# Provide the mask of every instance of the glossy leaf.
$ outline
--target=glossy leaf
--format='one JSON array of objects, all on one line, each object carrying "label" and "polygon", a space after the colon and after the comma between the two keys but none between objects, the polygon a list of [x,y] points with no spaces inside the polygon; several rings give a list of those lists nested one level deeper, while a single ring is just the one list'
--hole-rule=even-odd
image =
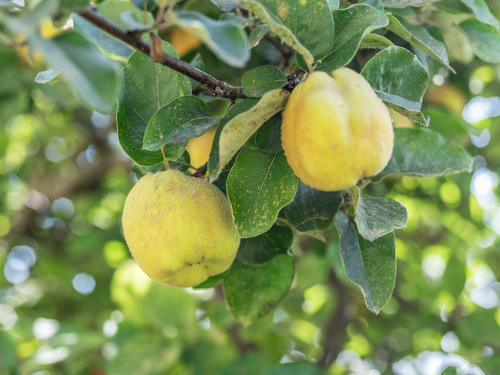
[{"label": "glossy leaf", "polygon": [[311,53],[316,58],[320,58],[326,55],[331,49],[333,45],[334,26],[334,22],[330,5],[327,0],[302,1],[288,0],[259,0],[269,11],[283,23]]},{"label": "glossy leaf", "polygon": [[371,31],[377,29],[387,26],[388,20],[384,13],[366,4],[357,4],[345,9],[339,10],[335,13],[335,38],[333,48],[328,55],[321,60],[318,69],[329,72],[340,67],[347,65],[355,55],[365,35]]},{"label": "glossy leaf", "polygon": [[411,25],[403,19],[390,15],[388,17],[390,22],[387,28],[411,44],[425,52],[430,56],[437,60],[449,70],[455,72],[449,64],[447,52],[443,43],[435,38],[427,31],[425,27]]},{"label": "glossy leaf", "polygon": [[265,35],[269,33],[270,29],[269,25],[265,24],[261,24],[256,27],[252,30],[250,34],[249,39],[250,48],[253,48],[257,46]]},{"label": "glossy leaf", "polygon": [[219,119],[212,116],[211,112],[205,103],[199,98],[192,96],[182,96],[171,101],[159,109],[151,118],[147,126],[144,136],[143,150],[155,151],[169,143],[181,144],[185,142],[190,138],[199,136],[217,123]]},{"label": "glossy leaf", "polygon": [[292,201],[297,189],[297,179],[288,164],[283,153],[272,155],[256,149],[245,147],[239,153],[227,179],[227,194],[232,206],[235,219],[235,223],[242,238],[255,237],[269,230],[276,220],[280,209]]},{"label": "glossy leaf", "polygon": [[361,42],[360,48],[373,49],[383,49],[389,47],[393,45],[392,41],[391,41],[385,37],[377,34],[370,33],[365,35]]},{"label": "glossy leaf", "polygon": [[169,13],[169,22],[182,28],[197,36],[215,55],[230,66],[239,67],[244,67],[250,57],[250,49],[247,35],[242,28],[229,21],[216,21],[200,13],[192,11],[180,11],[175,13]]},{"label": "glossy leaf", "polygon": [[294,258],[284,254],[276,255],[270,262],[260,265],[248,265],[237,262],[234,263],[225,277],[223,283],[224,290],[228,304],[233,314],[245,323],[250,323],[270,312],[286,295],[291,285],[294,275]]},{"label": "glossy leaf", "polygon": [[312,53],[301,43],[294,33],[265,8],[261,3],[254,0],[246,0],[241,2],[245,8],[253,12],[257,18],[258,18],[264,23],[268,25],[271,33],[279,37],[283,43],[295,49],[298,53],[302,55],[307,64],[312,64],[314,60]]},{"label": "glossy leaf", "polygon": [[221,9],[221,10],[225,12],[229,12],[241,6],[238,2],[231,0],[211,0],[211,2]]},{"label": "glossy leaf", "polygon": [[392,232],[397,229],[401,229],[407,226],[408,216],[405,207],[399,203],[389,198],[370,196],[366,195],[359,191],[357,195],[355,211],[355,221],[358,232],[363,238],[369,241],[373,241],[380,237]]},{"label": "glossy leaf", "polygon": [[461,0],[461,2],[471,9],[471,10],[477,19],[482,22],[490,25],[498,29],[499,27],[499,22],[495,17],[490,11],[487,4],[484,0]]},{"label": "glossy leaf", "polygon": [[342,194],[339,192],[326,192],[314,189],[308,186],[299,180],[297,192],[293,200],[290,204],[283,208],[282,215],[288,222],[294,225],[299,225],[313,219],[329,220],[332,219],[338,210],[342,202]]},{"label": "glossy leaf", "polygon": [[[393,108],[414,120],[420,118],[422,122],[423,116],[420,112],[423,96],[427,88],[429,80],[427,72],[417,57],[407,50],[401,47],[393,46],[383,50],[376,55],[366,64],[361,73],[367,80],[380,98]],[[425,119],[423,125],[428,125]]]},{"label": "glossy leaf", "polygon": [[382,2],[385,7],[392,8],[400,8],[411,7],[420,7],[425,5],[429,3],[430,2],[435,2],[440,0],[382,0]]},{"label": "glossy leaf", "polygon": [[213,151],[217,153],[211,157],[209,168],[209,176],[211,181],[215,181],[223,169],[243,146],[260,127],[273,116],[284,108],[289,95],[287,91],[278,89],[266,93],[254,106],[241,113],[234,116],[227,122],[223,121],[216,136],[217,147]]},{"label": "glossy leaf", "polygon": [[439,134],[428,129],[398,128],[393,130],[395,131],[395,140],[392,158],[386,168],[376,177],[381,177],[392,174],[398,174],[418,176],[440,176],[464,172],[470,172],[472,167],[472,158],[461,146],[451,143],[446,140]]},{"label": "glossy leaf", "polygon": [[254,134],[253,141],[254,145],[258,148],[266,152],[271,154],[275,154],[283,151],[281,141],[281,131],[282,117],[281,113],[278,113],[269,120]]},{"label": "glossy leaf", "polygon": [[[168,68],[154,62],[147,56],[137,51],[130,58],[124,70],[124,93],[119,102],[117,117],[118,136],[123,149],[133,160],[142,165],[153,165],[159,163],[162,159],[160,151],[151,152],[142,149],[144,134],[148,123],[153,114],[158,111],[161,107],[177,97],[191,94],[191,88],[190,79]],[[177,58],[177,53],[171,45],[163,43],[164,51]]]},{"label": "glossy leaf", "polygon": [[286,227],[287,226],[274,225],[270,230],[260,236],[246,239],[243,239],[238,250],[237,259],[238,262],[246,264],[260,264],[268,262],[277,255],[286,253],[291,247],[293,239],[293,234],[290,228]]},{"label": "glossy leaf", "polygon": [[113,110],[119,92],[118,67],[103,55],[97,48],[78,33],[70,31],[51,39],[45,39],[35,34],[30,37],[29,42],[30,46],[41,53],[50,67],[62,74],[64,78],[78,94],[84,102],[97,111],[107,113]]},{"label": "glossy leaf", "polygon": [[250,97],[260,97],[269,91],[282,88],[288,83],[285,74],[279,69],[270,65],[265,65],[247,71],[242,75],[241,84],[243,88],[243,93]]},{"label": "glossy leaf", "polygon": [[395,243],[394,234],[390,233],[377,239],[372,242],[366,240],[357,233],[354,223],[350,221],[344,213],[339,212],[335,217],[335,223],[339,233],[340,241],[340,251],[345,270],[347,275],[361,290],[365,300],[366,305],[370,311],[378,314],[383,306],[387,303],[391,296],[395,285],[396,268],[395,251]]}]

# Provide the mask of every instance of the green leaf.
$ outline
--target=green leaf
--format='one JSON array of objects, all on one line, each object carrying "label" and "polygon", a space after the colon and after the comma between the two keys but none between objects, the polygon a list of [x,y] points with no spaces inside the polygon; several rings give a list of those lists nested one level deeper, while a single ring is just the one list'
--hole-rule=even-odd
[{"label": "green leaf", "polygon": [[182,96],[171,101],[159,109],[151,118],[145,131],[144,137],[143,150],[154,151],[158,150],[168,143],[182,144],[190,138],[199,136],[216,124],[220,119],[213,117],[211,112],[205,103],[199,98],[192,96]]},{"label": "green leaf", "polygon": [[366,64],[361,73],[367,80],[376,92],[379,97],[390,106],[395,109],[414,120],[419,120],[423,125],[427,125],[427,121],[423,120],[424,118],[420,111],[422,103],[422,99],[428,85],[429,79],[427,72],[418,58],[406,49],[398,46],[393,46],[385,49],[378,53]]},{"label": "green leaf", "polygon": [[392,158],[385,169],[377,177],[381,177],[392,174],[399,174],[417,176],[440,176],[464,172],[470,172],[472,168],[472,158],[461,146],[447,142],[440,134],[427,129],[395,128],[395,140]]},{"label": "green leaf", "polygon": [[230,0],[211,0],[211,2],[221,9],[221,10],[225,12],[229,12],[241,6],[238,2]]},{"label": "green leaf", "polygon": [[235,219],[235,223],[242,238],[255,237],[269,230],[276,220],[280,209],[292,201],[297,189],[297,179],[287,162],[283,153],[272,155],[256,149],[245,147],[239,153],[227,179],[227,194],[232,206]]},{"label": "green leaf", "polygon": [[[110,35],[83,18],[77,14],[73,14],[74,29],[81,33],[89,40],[112,57],[123,60],[128,59],[134,50],[126,44]],[[128,28],[127,24],[122,19],[122,14],[126,13],[130,13],[137,19],[142,20],[145,14],[131,3],[118,0],[108,0],[97,5],[98,11],[104,16],[123,28]],[[154,22],[152,15],[146,12],[147,18],[147,23],[150,24]]]},{"label": "green leaf", "polygon": [[50,67],[60,72],[85,103],[99,112],[108,113],[114,109],[119,90],[119,82],[118,67],[108,59],[93,45],[76,32],[70,31],[51,39],[45,39],[38,35],[34,34],[29,38],[29,43],[32,48],[40,52]]},{"label": "green leaf", "polygon": [[269,26],[270,32],[279,37],[283,43],[293,48],[301,55],[302,55],[307,64],[312,65],[314,58],[312,54],[299,40],[292,31],[267,10],[262,4],[254,0],[246,0],[241,2],[245,8],[253,12],[257,18]]},{"label": "green leaf", "polygon": [[38,73],[37,74],[34,80],[37,83],[41,84],[45,84],[55,79],[60,73],[57,71],[53,69],[49,69],[49,70],[42,71]]},{"label": "green leaf", "polygon": [[265,24],[260,24],[252,30],[250,34],[249,39],[250,48],[253,48],[257,46],[265,35],[269,33],[270,29],[269,25]]},{"label": "green leaf", "polygon": [[371,49],[383,49],[391,46],[394,44],[390,40],[381,35],[370,33],[365,35],[361,42],[360,47],[360,48]]},{"label": "green leaf", "polygon": [[[127,27],[126,28],[139,31],[145,31],[154,26],[154,22],[144,23],[141,22],[137,19],[139,19],[136,14],[135,10],[133,11],[126,11],[121,14],[120,18]],[[139,18],[143,20],[144,17]]]},{"label": "green leaf", "polygon": [[465,267],[464,262],[459,260],[456,256],[452,255],[448,262],[442,278],[442,289],[448,291],[454,298],[458,299],[462,292],[465,285],[466,279],[466,271]]},{"label": "green leaf", "polygon": [[438,61],[452,72],[456,72],[449,64],[447,52],[444,44],[432,36],[427,30],[427,29],[421,26],[415,26],[410,24],[403,19],[388,14],[389,22],[388,29],[396,34],[409,43],[420,49]]},{"label": "green leaf", "polygon": [[357,4],[345,9],[342,9],[335,12],[335,39],[333,44],[333,48],[327,56],[321,60],[317,68],[324,71],[330,72],[349,63],[355,55],[365,35],[371,31],[377,29],[387,26],[388,20],[384,13],[366,4]]},{"label": "green leaf", "polygon": [[170,11],[167,15],[167,19],[170,23],[178,26],[197,36],[212,52],[224,62],[233,67],[244,67],[250,57],[250,49],[247,35],[241,27],[230,21],[220,21],[214,20],[200,13],[192,11],[181,11],[174,13]]},{"label": "green leaf", "polygon": [[471,9],[477,19],[482,22],[490,25],[498,29],[499,27],[499,22],[495,17],[490,11],[487,4],[484,0],[461,0],[461,2]]},{"label": "green leaf", "polygon": [[310,220],[315,219],[328,220],[332,219],[342,203],[342,194],[339,192],[326,192],[314,189],[308,186],[299,180],[297,192],[293,200],[290,204],[283,208],[282,215],[288,222],[295,226],[300,225]]},{"label": "green leaf", "polygon": [[356,188],[358,190],[355,208],[355,221],[359,234],[368,241],[372,241],[396,230],[406,227],[408,219],[407,212],[404,206],[397,202],[389,198],[369,196],[365,195]]},{"label": "green leaf", "polygon": [[460,23],[460,27],[466,34],[470,42],[473,53],[482,60],[491,63],[496,63],[500,62],[500,32],[492,26],[480,22],[474,19],[470,19]]},{"label": "green leaf", "polygon": [[254,134],[253,141],[254,145],[261,150],[271,154],[275,154],[283,151],[281,141],[281,131],[282,117],[281,113],[278,113],[269,120]]},{"label": "green leaf", "polygon": [[274,225],[269,231],[259,236],[242,240],[238,251],[236,260],[241,263],[248,264],[259,264],[266,263],[279,254],[286,253],[291,247],[293,240],[293,233],[289,227]]},{"label": "green leaf", "polygon": [[[136,50],[127,62],[124,72],[124,93],[120,99],[117,115],[117,124],[119,141],[124,150],[133,160],[142,165],[153,165],[158,163],[162,160],[161,153],[142,150],[144,134],[148,123],[153,114],[170,101],[180,96],[189,95],[191,91],[190,79],[162,65],[155,63],[147,56]],[[176,50],[170,44],[163,42],[163,51],[177,58]]]},{"label": "green leaf", "polygon": [[203,289],[212,288],[216,286],[219,282],[223,280],[224,276],[230,271],[226,271],[226,272],[221,273],[210,277],[206,280],[200,284],[193,286],[193,289]]},{"label": "green leaf", "polygon": [[219,184],[219,176],[226,174],[227,175],[231,166],[230,163],[233,158],[232,157],[226,165],[229,168],[223,169],[226,167],[220,165],[220,151],[219,142],[223,128],[233,119],[238,115],[244,113],[252,108],[259,101],[255,99],[239,99],[234,105],[230,106],[227,112],[222,119],[217,127],[209,157],[208,166],[208,174],[211,182],[217,184],[222,191],[225,191],[225,181],[221,184]]},{"label": "green leaf", "polygon": [[243,88],[243,93],[250,97],[260,97],[266,93],[266,92],[284,87],[288,82],[284,73],[279,69],[270,65],[264,65],[250,70],[244,73],[241,79],[241,84]]},{"label": "green leaf", "polygon": [[223,283],[224,290],[228,304],[233,314],[245,323],[250,323],[265,315],[273,309],[286,295],[291,285],[294,275],[294,258],[285,254],[281,254],[276,256],[269,262],[262,265],[248,265],[237,262],[234,263],[225,277]]},{"label": "green leaf", "polygon": [[303,1],[289,0],[260,0],[259,2],[262,4],[294,34],[297,38],[311,53],[316,58],[320,58],[326,55],[330,51],[333,44],[334,32],[334,22],[330,5],[326,0]]},{"label": "green leaf", "polygon": [[500,327],[495,318],[495,309],[485,310],[487,309],[478,309],[474,312],[464,316],[457,320],[457,326],[456,328],[458,335],[466,341],[474,345],[490,345],[494,347],[500,346]]},{"label": "green leaf", "polygon": [[339,8],[340,4],[340,0],[327,0],[327,2],[330,8],[330,11],[335,11]]},{"label": "green leaf", "polygon": [[347,275],[361,290],[365,300],[365,303],[369,310],[378,314],[383,306],[387,303],[391,296],[395,285],[396,267],[394,233],[390,233],[371,242],[366,240],[357,234],[354,223],[349,220],[344,213],[340,212],[335,217],[335,223],[339,233],[340,243],[340,251],[345,270]]},{"label": "green leaf", "polygon": [[468,139],[469,134],[478,130],[475,129],[460,117],[454,115],[449,112],[436,107],[432,107],[430,108],[426,108],[425,112],[431,119],[430,128],[436,131],[445,137],[446,139],[451,140],[451,139],[462,142]]},{"label": "green leaf", "polygon": [[222,121],[215,138],[217,146],[214,149],[215,155],[211,155],[209,163],[209,175],[210,181],[215,181],[224,168],[230,161],[238,151],[264,123],[277,113],[283,109],[289,96],[288,91],[278,89],[266,93],[254,106],[241,113],[237,114],[228,121]]},{"label": "green leaf", "polygon": [[392,8],[396,8],[417,7],[421,7],[429,3],[430,2],[435,2],[440,0],[382,0],[382,2],[385,7]]},{"label": "green leaf", "polygon": [[14,373],[16,372],[16,358],[17,360],[16,351],[16,346],[12,340],[9,337],[5,331],[0,331],[0,360],[1,358],[0,365],[0,371],[5,374]]}]

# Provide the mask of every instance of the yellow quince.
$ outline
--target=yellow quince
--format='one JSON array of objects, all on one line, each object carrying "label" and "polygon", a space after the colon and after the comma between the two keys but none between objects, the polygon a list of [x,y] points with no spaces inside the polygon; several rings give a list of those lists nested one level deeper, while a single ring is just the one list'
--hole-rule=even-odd
[{"label": "yellow quince", "polygon": [[156,281],[173,286],[182,287],[189,287],[197,285],[213,275],[221,273],[230,267],[236,255],[241,240],[233,221],[232,209],[228,200],[218,188],[204,180],[188,176],[176,170],[168,170],[143,176],[135,185],[126,198],[122,219],[123,232],[129,249],[140,267],[146,274]]},{"label": "yellow quince", "polygon": [[385,167],[391,158],[394,134],[388,109],[378,97],[364,77],[349,68],[340,68],[329,74],[322,72],[314,72],[293,90],[284,110],[282,126],[282,145],[288,162],[295,174],[306,184],[316,189],[327,191],[336,191],[355,185],[360,178],[377,174]]}]

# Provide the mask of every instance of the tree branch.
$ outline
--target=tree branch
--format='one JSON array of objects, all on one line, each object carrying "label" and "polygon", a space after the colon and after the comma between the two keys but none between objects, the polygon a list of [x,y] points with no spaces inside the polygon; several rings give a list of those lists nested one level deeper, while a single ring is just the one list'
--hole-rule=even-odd
[{"label": "tree branch", "polygon": [[[164,53],[159,59],[155,58],[155,61],[191,78],[192,79],[205,85],[215,96],[232,99],[245,98],[242,92],[242,88],[237,86],[233,86],[212,76],[181,60]],[[146,55],[151,56],[151,46],[141,38],[139,34],[132,31],[127,31],[98,13],[94,7],[90,7],[78,14],[97,27],[138,50]]]},{"label": "tree branch", "polygon": [[318,362],[318,365],[323,368],[327,368],[330,364],[334,362],[344,345],[344,342],[347,326],[351,320],[351,312],[349,311],[351,307],[345,288],[338,278],[334,270],[330,269],[329,271],[328,280],[330,287],[336,295],[337,305],[334,313],[329,320],[326,326],[323,341],[323,352],[321,357]]}]

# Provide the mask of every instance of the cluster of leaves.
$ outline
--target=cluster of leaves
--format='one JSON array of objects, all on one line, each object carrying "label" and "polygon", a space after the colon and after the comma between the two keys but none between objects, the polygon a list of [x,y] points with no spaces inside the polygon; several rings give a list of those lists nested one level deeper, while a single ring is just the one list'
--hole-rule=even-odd
[{"label": "cluster of leaves", "polygon": [[[102,366],[111,373],[217,373],[223,367],[227,373],[319,373],[308,364],[272,366],[287,352],[290,360],[319,358],[317,338],[330,310],[347,308],[358,312],[344,337],[334,337],[375,364],[383,360],[387,366],[404,356],[438,348],[441,335],[453,329],[460,338],[464,356],[478,361],[494,374],[499,365],[495,358],[486,356],[487,349],[500,347],[498,318],[492,309],[477,309],[463,291],[467,279],[465,261],[498,268],[498,257],[481,249],[474,256],[464,251],[489,238],[473,196],[456,206],[446,194],[448,190],[467,196],[470,176],[434,177],[469,170],[472,161],[460,144],[471,129],[443,109],[422,109],[422,99],[431,77],[451,70],[447,54],[458,72],[473,54],[488,62],[498,62],[498,25],[483,1],[366,1],[353,5],[333,1],[212,1],[218,8],[205,1],[137,1],[133,3],[109,0],[96,4],[99,12],[127,29],[141,30],[154,24],[158,6],[169,5],[168,23],[194,32],[206,45],[184,58],[220,78],[241,85],[246,98],[230,101],[193,90],[198,83],[153,61],[73,13],[73,27],[51,40],[40,35],[37,25],[48,17],[62,20],[87,2],[43,1],[36,7],[19,10],[11,1],[0,1],[2,36],[8,40],[14,34],[27,41],[32,53],[39,51],[53,70],[40,73],[35,80],[47,84],[30,93],[32,76],[19,68],[20,62],[13,53],[2,50],[0,104],[2,121],[14,118],[2,133],[2,179],[6,186],[1,213],[11,215],[23,191],[13,174],[24,176],[51,172],[54,166],[44,170],[43,157],[34,157],[41,143],[51,145],[53,134],[65,140],[68,148],[78,149],[77,141],[88,137],[75,118],[47,102],[64,79],[90,108],[112,114],[118,97],[118,137],[124,150],[137,164],[137,174],[162,169],[161,148],[174,167],[186,170],[190,162],[184,148],[187,140],[217,125],[217,135],[208,166],[209,178],[228,194],[243,240],[236,262],[228,272],[203,284],[200,289],[221,282],[233,314],[245,322],[257,322],[244,330],[245,339],[261,352],[234,359],[247,352],[225,344],[230,339],[233,321],[219,303],[200,302],[186,292],[151,283],[130,262],[119,232],[119,210],[130,184],[125,169],[109,170],[99,191],[76,198],[74,218],[52,208],[20,242],[34,246],[40,256],[33,279],[25,288],[5,286],[0,294],[1,308],[16,300],[20,320],[13,334],[0,334],[2,366],[12,369],[21,357],[24,373],[42,369],[47,346],[72,349],[64,364],[45,363],[46,368],[63,373],[99,372]],[[347,64],[363,74],[387,105],[411,118],[420,127],[396,129],[396,144],[391,162],[381,174],[346,192],[326,193],[309,188],[296,179],[287,164],[280,147],[280,113],[288,94],[281,89],[311,68],[328,71]],[[352,302],[360,297],[349,289],[344,273],[362,289],[366,304],[373,311],[379,311],[393,293],[397,259],[400,268],[395,296],[376,319],[354,303],[330,298],[326,287],[328,268],[333,266]],[[86,299],[70,288],[73,273],[90,270],[97,279],[98,289]],[[33,338],[31,326],[40,315],[62,320],[60,333],[48,339]],[[422,276],[421,264],[428,255],[437,255],[448,259],[442,277],[434,281]],[[118,334],[110,339],[103,336],[99,326],[113,320],[108,316],[118,306],[124,317]],[[191,319],[197,308],[203,309],[199,324],[208,316],[213,326],[208,332]],[[410,213],[408,227],[397,236],[399,253],[395,255],[394,230],[406,225],[406,211],[398,201],[404,201]],[[57,105],[71,112],[77,108],[63,89]],[[485,154],[489,162],[498,162],[498,149],[492,146]],[[282,41],[283,56],[263,38]],[[54,176],[66,176],[70,162],[60,166]],[[176,57],[175,49],[164,40],[163,51]],[[276,313],[256,321],[285,298]],[[6,263],[5,243],[0,241],[0,260]],[[15,113],[36,112],[39,120],[30,115],[12,118]],[[20,146],[30,152],[14,158]],[[285,54],[297,53],[282,66]],[[292,247],[300,262],[288,255]],[[79,332],[77,345],[70,334]],[[176,306],[166,306],[165,301],[176,301]],[[108,353],[119,347],[115,357]],[[407,176],[431,177],[422,180]]]},{"label": "cluster of leaves", "polygon": [[[287,164],[280,146],[280,111],[284,108],[288,94],[283,88],[289,83],[290,74],[301,77],[310,70],[330,71],[351,63],[356,56],[364,60],[361,72],[384,102],[416,123],[420,127],[396,129],[393,156],[387,167],[373,181],[389,175],[438,176],[471,170],[471,158],[464,150],[426,127],[429,121],[421,112],[422,99],[431,77],[442,67],[451,71],[443,28],[454,27],[466,35],[472,52],[486,62],[500,61],[498,22],[483,2],[414,2],[368,1],[339,8],[339,1],[212,1],[222,12],[216,20],[178,1],[138,4],[109,0],[97,5],[97,10],[106,17],[137,33],[156,27],[155,19],[162,17],[162,27],[180,27],[196,35],[219,60],[235,68],[247,67],[254,46],[267,35],[278,39],[293,57],[281,70],[271,65],[262,65],[245,71],[240,80],[245,98],[234,102],[203,94],[194,97],[192,90],[198,84],[185,75],[156,63],[149,57],[107,34],[76,13],[72,17],[74,28],[48,40],[37,31],[37,24],[61,11],[57,0],[48,0],[18,14],[2,13],[7,30],[25,39],[32,50],[41,53],[52,70],[38,75],[38,82],[46,82],[60,72],[86,103],[96,110],[109,114],[118,98],[117,121],[119,140],[124,150],[145,172],[162,169],[162,154],[185,170],[190,161],[184,147],[188,140],[216,126],[217,132],[208,163],[208,178],[225,191],[232,205],[236,223],[243,241],[237,262],[223,278],[229,305],[241,319],[251,321],[268,312],[286,293],[293,279],[293,259],[286,254],[292,244],[290,231],[313,233],[333,219],[340,235],[340,251],[347,275],[361,288],[369,309],[377,313],[391,296],[395,280],[395,251],[394,230],[404,227],[407,219],[405,209],[392,199],[372,197],[355,188],[348,192],[323,193],[300,184]],[[166,41],[162,41],[162,51],[177,58],[177,51]],[[246,284],[260,279],[259,286],[246,296]],[[202,55],[195,55],[192,63],[203,67]],[[451,14],[452,26],[440,21],[443,16]],[[119,74],[118,62],[123,65],[123,74]]]}]

